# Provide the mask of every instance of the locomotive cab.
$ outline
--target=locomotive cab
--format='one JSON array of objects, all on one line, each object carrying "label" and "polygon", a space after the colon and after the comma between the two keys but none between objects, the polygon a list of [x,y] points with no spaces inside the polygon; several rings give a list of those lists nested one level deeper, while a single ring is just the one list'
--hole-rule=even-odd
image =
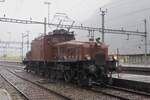
[{"label": "locomotive cab", "polygon": [[96,65],[101,66],[105,65],[106,63],[105,57],[104,53],[99,53],[95,55],[95,61]]}]

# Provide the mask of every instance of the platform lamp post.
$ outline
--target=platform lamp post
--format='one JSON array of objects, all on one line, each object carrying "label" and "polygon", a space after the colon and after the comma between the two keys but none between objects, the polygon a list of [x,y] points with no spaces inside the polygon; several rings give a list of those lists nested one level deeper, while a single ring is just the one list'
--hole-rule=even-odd
[{"label": "platform lamp post", "polygon": [[102,10],[100,7],[100,10],[102,18],[102,42],[105,42],[105,38],[104,37],[105,33],[104,29],[105,31],[105,16],[107,12],[107,8],[106,10]]},{"label": "platform lamp post", "polygon": [[24,55],[23,57],[24,51],[24,39],[26,36],[27,40],[27,52],[29,49],[29,32],[28,30],[26,34],[22,33],[22,51],[21,55],[23,56],[21,56],[23,61],[24,57]]},{"label": "platform lamp post", "polygon": [[23,52],[24,50],[23,51],[24,47],[23,49],[24,45],[23,43],[24,41],[23,42],[24,35],[23,37],[24,33],[22,33],[22,43],[21,47],[22,45],[21,54],[21,58],[23,62]]},{"label": "platform lamp post", "polygon": [[50,21],[50,7],[51,3],[49,2],[44,2],[45,5],[48,5],[48,14],[47,18],[48,22],[47,20],[48,24]]},{"label": "platform lamp post", "polygon": [[144,35],[145,41],[145,64],[147,64],[147,21],[148,20],[144,19],[144,23],[145,31],[145,37]]},{"label": "platform lamp post", "polygon": [[[5,2],[5,0],[0,0],[0,2]],[[5,50],[4,49],[4,51],[5,51]],[[5,53],[4,52],[4,54],[5,54]]]},{"label": "platform lamp post", "polygon": [[26,31],[27,33],[26,38],[27,36],[27,53],[29,50],[29,37],[30,31]]},{"label": "platform lamp post", "polygon": [[7,48],[6,46],[7,49],[6,51],[7,53],[8,56],[9,54],[10,49],[9,49],[11,41],[11,32],[7,32],[8,34],[8,38],[10,42],[7,43]]}]

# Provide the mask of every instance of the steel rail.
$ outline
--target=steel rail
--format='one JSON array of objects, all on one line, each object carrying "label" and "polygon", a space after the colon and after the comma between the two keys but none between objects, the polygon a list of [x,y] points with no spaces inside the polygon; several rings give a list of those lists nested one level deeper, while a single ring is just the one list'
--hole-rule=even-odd
[{"label": "steel rail", "polygon": [[142,96],[146,96],[150,97],[150,94],[145,92],[138,91],[124,88],[113,86],[107,85],[108,88],[110,88],[118,90],[132,93],[137,94]]},{"label": "steel rail", "polygon": [[27,97],[29,96],[27,96],[16,87],[8,80],[0,73],[0,76],[8,83],[20,93],[26,100],[31,100]]},{"label": "steel rail", "polygon": [[[102,28],[98,28],[97,26],[97,28],[93,27],[91,27],[80,25],[76,26],[78,25],[70,26],[72,25],[61,25],[57,24],[53,23],[47,23],[38,21],[26,20],[18,19],[10,18],[0,17],[0,21],[3,22],[17,23],[24,24],[37,24],[46,25],[59,27],[57,26],[59,25],[60,28],[65,28],[69,29],[71,26],[71,29],[87,30],[98,31],[98,32],[102,32],[103,29]],[[118,34],[127,35],[133,35],[142,36],[146,37],[146,33],[145,32],[135,31],[126,30],[120,29],[121,30],[117,29],[119,30],[115,29],[104,29],[104,33]]]},{"label": "steel rail", "polygon": [[130,100],[130,99],[120,96],[109,93],[103,91],[93,88],[88,88],[87,90],[93,91],[94,92],[99,93],[110,96],[111,97],[112,97],[122,100]]},{"label": "steel rail", "polygon": [[13,72],[8,69],[7,68],[8,71],[17,77],[19,77],[19,78],[29,82],[45,90],[50,93],[52,93],[59,96],[60,97],[64,98],[66,100],[72,100],[72,99],[59,93],[45,87],[39,84],[29,80],[20,76]]}]

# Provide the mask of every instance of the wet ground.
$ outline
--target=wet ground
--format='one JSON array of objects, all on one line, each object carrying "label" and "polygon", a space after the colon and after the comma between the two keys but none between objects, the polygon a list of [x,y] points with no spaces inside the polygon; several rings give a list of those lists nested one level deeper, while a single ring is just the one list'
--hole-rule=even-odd
[{"label": "wet ground", "polygon": [[10,94],[6,91],[8,90],[2,89],[0,89],[0,100],[12,100]]}]

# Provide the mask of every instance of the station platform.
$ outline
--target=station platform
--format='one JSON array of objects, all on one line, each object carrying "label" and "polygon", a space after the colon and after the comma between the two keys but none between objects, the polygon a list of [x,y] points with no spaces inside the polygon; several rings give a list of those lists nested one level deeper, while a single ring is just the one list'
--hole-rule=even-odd
[{"label": "station platform", "polygon": [[143,75],[131,74],[123,73],[119,73],[119,77],[118,78],[118,74],[113,74],[113,86],[114,86],[130,89],[140,91],[146,93],[150,93],[150,75]]},{"label": "station platform", "polygon": [[130,65],[132,64],[128,65],[130,64],[126,65],[128,64],[124,65],[126,64],[122,65],[124,64],[120,65],[123,66],[121,68],[123,73],[133,74],[142,75],[149,75],[150,77],[150,65]]},{"label": "station platform", "polygon": [[142,65],[134,64],[119,64],[123,67],[139,67],[144,68],[142,67],[146,68],[150,68],[150,65],[144,65],[140,64]]},{"label": "station platform", "polygon": [[12,100],[10,94],[4,89],[0,89],[0,100]]},{"label": "station platform", "polygon": [[125,80],[138,81],[139,82],[150,83],[150,75],[141,75],[131,74],[123,73],[119,73],[119,77],[118,74],[113,74],[113,78],[121,79]]}]

